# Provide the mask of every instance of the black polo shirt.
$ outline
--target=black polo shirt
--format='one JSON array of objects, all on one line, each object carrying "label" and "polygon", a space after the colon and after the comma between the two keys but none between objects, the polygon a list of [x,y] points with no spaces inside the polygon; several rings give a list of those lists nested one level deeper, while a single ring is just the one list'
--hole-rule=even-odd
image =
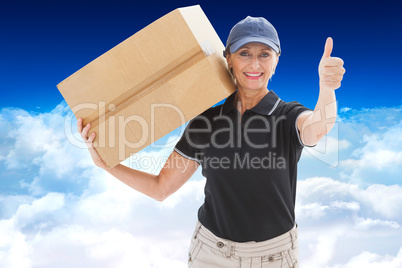
[{"label": "black polo shirt", "polygon": [[297,102],[286,102],[280,99],[273,91],[269,91],[259,103],[250,110],[246,110],[242,117],[233,104],[236,92],[229,96],[223,105],[212,107],[190,121],[182,137],[175,147],[175,151],[185,157],[198,162],[202,168],[202,174],[206,177],[205,194],[205,200],[198,213],[198,220],[216,236],[238,242],[257,241],[264,241],[282,234],[290,230],[295,225],[295,216],[294,212],[296,192],[297,166],[303,147],[296,124],[297,117],[308,109]]}]

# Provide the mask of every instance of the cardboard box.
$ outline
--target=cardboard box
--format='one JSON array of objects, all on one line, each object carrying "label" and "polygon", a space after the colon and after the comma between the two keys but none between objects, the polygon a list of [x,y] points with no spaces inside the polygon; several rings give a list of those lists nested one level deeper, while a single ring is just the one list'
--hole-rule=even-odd
[{"label": "cardboard box", "polygon": [[159,139],[231,94],[235,89],[232,78],[227,69],[227,65],[222,53],[224,46],[199,5],[174,10],[146,27],[91,62],[61,82],[57,87],[76,116],[83,118],[83,124],[91,123],[93,131],[97,134],[94,146],[107,165],[112,167]]}]

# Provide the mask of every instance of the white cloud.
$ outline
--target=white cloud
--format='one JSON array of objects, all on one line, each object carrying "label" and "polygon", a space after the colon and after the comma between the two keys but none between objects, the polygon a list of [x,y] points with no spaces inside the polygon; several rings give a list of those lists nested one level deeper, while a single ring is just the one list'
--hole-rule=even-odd
[{"label": "white cloud", "polygon": [[12,217],[0,221],[0,237],[5,239],[0,239],[0,267],[114,267],[132,267],[133,263],[141,267],[186,267],[187,249],[189,245],[191,233],[195,223],[195,213],[202,201],[201,195],[205,181],[192,179],[174,195],[168,199],[166,204],[157,202],[131,189],[101,170],[96,169],[90,179],[90,187],[80,196],[74,196],[61,193],[50,193],[42,197],[29,200],[21,201]]},{"label": "white cloud", "polygon": [[[296,211],[296,215],[300,228],[300,247],[301,262],[304,267],[346,267],[345,264],[363,252],[369,252],[379,255],[384,252],[397,252],[401,246],[402,236],[402,217],[399,212],[402,205],[402,187],[397,185],[388,186],[384,185],[372,185],[364,189],[356,184],[337,181],[331,178],[321,177],[316,177],[303,180],[298,182],[298,193]],[[361,265],[347,267],[367,267]]]},{"label": "white cloud", "polygon": [[[39,227],[43,229],[47,227],[46,225],[50,223],[48,221],[52,216],[53,213],[64,206],[64,194],[58,193],[50,193],[40,198],[35,200],[29,204],[21,204],[16,212],[12,218],[11,218],[16,226],[22,229],[31,224],[35,223],[36,220],[41,222]],[[41,219],[47,219],[44,221]]]},{"label": "white cloud", "polygon": [[344,107],[340,109],[341,114],[342,113],[345,113],[353,109],[349,107]]},{"label": "white cloud", "polygon": [[357,198],[364,204],[372,207],[373,211],[379,214],[379,215],[388,219],[397,219],[402,220],[402,215],[400,212],[402,205],[402,186],[398,185],[393,185],[387,186],[385,185],[375,184],[370,186],[364,190],[358,191],[354,193]]},{"label": "white cloud", "polygon": [[397,222],[393,221],[382,220],[376,219],[372,219],[368,218],[366,219],[362,218],[358,218],[355,222],[357,228],[364,230],[367,230],[371,228],[371,227],[380,226],[388,227],[396,229],[400,229],[401,227]]},{"label": "white cloud", "polygon": [[[16,188],[22,186],[25,191],[36,196],[43,195],[50,191],[62,191],[79,192],[86,187],[86,183],[84,173],[86,169],[93,166],[90,156],[86,149],[79,149],[70,143],[71,138],[66,137],[64,120],[71,117],[71,112],[66,104],[60,104],[52,111],[48,113],[38,114],[30,114],[23,110],[19,109],[5,108],[0,111],[0,120],[1,128],[5,129],[9,132],[0,132],[1,137],[4,137],[4,146],[0,152],[2,156],[1,160],[4,164],[5,169],[4,174],[10,173],[10,178],[7,182],[11,185],[10,189]],[[29,172],[29,176],[25,175]]]},{"label": "white cloud", "polygon": [[0,266],[3,267],[16,268],[20,268],[31,267],[31,261],[29,257],[30,252],[32,251],[32,247],[29,246],[25,239],[26,238],[24,234],[16,229],[12,221],[0,220]]},{"label": "white cloud", "polygon": [[326,209],[327,211],[330,207],[326,205],[323,205],[319,203],[313,202],[314,203],[300,204],[296,207],[296,213],[301,216],[299,216],[298,219],[306,218],[313,219],[317,219],[321,218],[326,215]]},{"label": "white cloud", "polygon": [[32,255],[33,264],[43,267],[118,267],[133,267],[134,264],[139,267],[155,267],[154,265],[164,261],[167,267],[175,267],[171,264],[179,261],[170,260],[166,254],[169,250],[165,253],[158,252],[158,250],[153,249],[151,245],[137,239],[131,234],[127,232],[122,232],[115,229],[111,229],[103,232],[97,232],[90,229],[86,229],[79,226],[71,225],[55,229],[50,234],[44,235],[38,234],[32,241],[32,247],[35,249]]},{"label": "white cloud", "polygon": [[[313,157],[317,160],[322,162],[332,167],[337,167],[339,164],[339,152],[348,148],[352,145],[350,142],[344,139],[339,139],[336,133],[337,129],[333,129],[330,135],[324,137],[320,140],[316,146],[312,147],[308,147],[304,148],[303,153],[303,157]],[[333,134],[335,136],[329,136]]]},{"label": "white cloud", "polygon": [[8,169],[21,169],[29,167],[32,165],[38,164],[37,161],[40,161],[40,156],[44,153],[55,149],[59,146],[61,141],[65,140],[63,128],[64,122],[63,116],[67,111],[66,107],[59,105],[55,110],[49,113],[33,115],[29,114],[25,111],[18,109],[12,110],[9,108],[2,110],[3,118],[11,115],[14,117],[8,123],[9,131],[6,136],[10,140],[14,141],[13,145],[5,156],[5,164]]},{"label": "white cloud", "polygon": [[339,201],[335,201],[331,203],[331,207],[332,207],[336,209],[343,209],[352,211],[356,211],[360,210],[360,206],[359,203],[355,202],[356,201],[350,202]]},{"label": "white cloud", "polygon": [[[1,229],[8,238],[0,243],[0,265],[11,263],[15,258],[28,264],[24,267],[40,266],[45,267],[86,267],[90,266],[105,267],[129,267],[133,262],[144,267],[186,267],[186,253],[195,218],[187,219],[190,214],[195,213],[200,203],[194,204],[194,200],[202,191],[204,180],[191,180],[171,198],[178,199],[166,204],[156,202],[132,190],[108,175],[99,176],[95,171],[90,188],[80,197],[73,197],[59,193],[51,193],[20,205],[11,219],[0,221]],[[303,267],[341,267],[345,263],[355,264],[360,258],[352,259],[364,252],[370,252],[379,256],[384,248],[384,242],[392,238],[393,243],[388,243],[385,248],[392,253],[401,238],[401,221],[398,212],[402,202],[394,199],[388,201],[394,203],[392,220],[385,220],[382,213],[374,208],[376,197],[373,193],[386,196],[402,196],[402,187],[385,186],[363,189],[356,185],[337,181],[330,178],[320,178],[316,177],[299,182],[299,190],[297,216],[300,230],[301,260]],[[60,216],[62,221],[51,224]],[[377,241],[372,245],[366,241]],[[15,251],[15,247],[21,247],[20,251]],[[388,254],[390,259],[398,257]],[[349,246],[339,248],[343,243]],[[189,208],[188,203],[193,203]]]},{"label": "white cloud", "polygon": [[[141,267],[186,267],[187,249],[197,216],[197,210],[204,200],[203,189],[205,182],[200,170],[178,191],[161,204],[133,190],[102,170],[93,166],[87,150],[78,148],[66,138],[77,134],[65,132],[64,119],[71,115],[67,106],[62,103],[49,114],[31,114],[19,109],[3,109],[0,113],[0,156],[2,176],[10,176],[2,180],[2,186],[5,192],[0,194],[0,267],[132,267],[133,263]],[[402,216],[400,212],[402,205],[402,183],[394,178],[400,178],[400,165],[398,153],[402,151],[401,139],[402,135],[400,108],[383,108],[359,111],[352,109],[345,112],[340,119],[337,133],[331,133],[324,148],[330,157],[323,160],[305,156],[302,165],[311,164],[302,174],[307,179],[299,180],[296,211],[299,228],[301,267],[401,267]],[[126,160],[125,164],[148,172],[157,173],[172,150],[172,145],[156,148],[148,148],[140,152],[136,159]],[[333,163],[333,155],[341,164],[338,168],[316,168],[321,163]],[[158,143],[177,140],[181,133],[174,133]],[[20,182],[25,188],[16,190]],[[320,174],[313,178],[314,171]],[[340,181],[338,173],[343,172]]]},{"label": "white cloud", "polygon": [[401,183],[402,165],[402,107],[395,107],[393,108],[382,108],[355,110],[353,109],[344,114],[340,114],[334,128],[315,148],[306,148],[303,153],[299,168],[299,178],[305,178],[313,176],[321,176],[324,174],[343,181],[349,181],[366,187],[372,184],[384,184],[388,185]]},{"label": "white cloud", "polygon": [[370,208],[370,213],[374,213],[380,217],[388,219],[394,219],[402,222],[402,215],[399,213],[402,206],[402,186],[396,185],[387,186],[374,184],[366,188],[362,188],[356,184],[347,183],[324,177],[315,177],[298,182],[298,203],[304,210],[308,204],[312,209],[329,210],[338,210],[356,212]]},{"label": "white cloud", "polygon": [[[201,205],[204,199],[204,188],[206,180],[202,179],[203,180],[191,180],[189,181],[185,184],[174,194],[167,198],[164,202],[160,203],[160,206],[163,208],[167,207],[168,208],[173,208],[182,202],[188,202],[188,200],[194,199],[195,201]],[[201,177],[200,170],[198,170],[199,176],[200,177]]]},{"label": "white cloud", "polygon": [[339,239],[339,238],[343,236],[345,231],[343,226],[333,226],[329,225],[324,228],[315,226],[316,231],[314,232],[308,229],[304,231],[302,226],[299,231],[301,230],[305,232],[299,235],[300,257],[300,266],[303,267],[313,268],[320,267],[326,267],[337,254],[336,249],[336,245]]},{"label": "white cloud", "polygon": [[388,255],[382,256],[381,255],[369,252],[364,252],[352,258],[348,263],[340,265],[333,266],[330,268],[354,268],[358,267],[373,268],[398,268],[402,267],[402,246],[396,256],[392,256]]},{"label": "white cloud", "polygon": [[362,141],[365,145],[357,149],[352,154],[355,158],[353,158],[342,161],[343,167],[348,168],[371,169],[380,170],[396,168],[402,165],[402,121],[397,125],[390,126],[384,133],[378,134],[364,135]]}]

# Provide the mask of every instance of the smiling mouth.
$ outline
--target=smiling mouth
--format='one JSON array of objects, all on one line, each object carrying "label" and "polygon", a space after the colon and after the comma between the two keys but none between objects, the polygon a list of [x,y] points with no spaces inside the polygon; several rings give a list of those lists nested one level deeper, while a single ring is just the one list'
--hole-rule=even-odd
[{"label": "smiling mouth", "polygon": [[250,73],[246,72],[244,73],[246,76],[253,77],[258,77],[263,75],[263,73],[257,72],[259,73],[252,72],[254,73]]}]

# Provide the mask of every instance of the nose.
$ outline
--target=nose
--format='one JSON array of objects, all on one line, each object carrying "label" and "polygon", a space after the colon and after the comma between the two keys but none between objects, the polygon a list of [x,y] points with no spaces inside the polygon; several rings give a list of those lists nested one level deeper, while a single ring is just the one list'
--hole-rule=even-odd
[{"label": "nose", "polygon": [[260,65],[259,60],[257,55],[254,55],[251,60],[251,63],[250,64],[252,68],[256,70],[257,69],[261,66]]}]

